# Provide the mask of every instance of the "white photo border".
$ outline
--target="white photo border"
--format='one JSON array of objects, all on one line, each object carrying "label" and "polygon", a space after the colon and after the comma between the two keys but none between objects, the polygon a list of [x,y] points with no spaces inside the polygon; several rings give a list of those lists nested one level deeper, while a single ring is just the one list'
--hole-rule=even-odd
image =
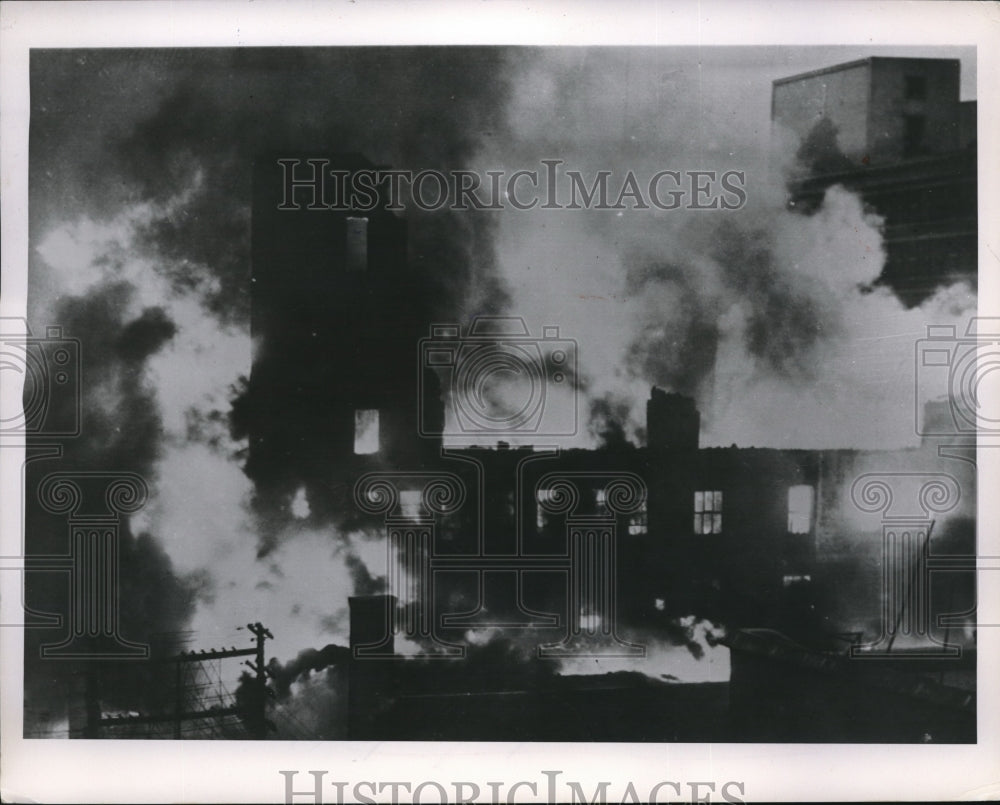
[{"label": "white photo border", "polygon": [[[979,315],[1000,315],[1000,210],[997,203],[1000,160],[997,92],[1000,87],[1000,17],[995,3],[723,2],[514,3],[258,2],[4,3],[0,8],[2,68],[0,75],[3,316],[25,316],[28,240],[28,57],[30,48],[107,47],[205,47],[400,44],[841,45],[968,45],[977,47],[979,129],[980,268]],[[34,740],[22,739],[23,643],[19,629],[0,629],[2,673],[0,787],[4,801],[153,802],[285,802],[283,770],[299,770],[297,789],[308,788],[307,770],[328,770],[327,780],[420,781],[544,781],[543,770],[558,770],[590,792],[600,780],[613,780],[616,791],[632,781],[641,798],[658,781],[715,781],[741,781],[746,801],[1000,799],[1000,628],[980,630],[977,745],[663,744],[357,743]],[[20,546],[18,486],[21,459],[16,449],[0,450],[2,556],[17,554]],[[1000,511],[984,490],[1000,488],[1000,455],[982,450],[978,528],[981,554],[1000,555]],[[986,572],[980,579],[980,618],[1000,624],[1000,578]],[[3,597],[4,616],[21,604]],[[527,801],[545,801],[542,785]],[[336,801],[333,788],[326,789],[324,801]]]}]

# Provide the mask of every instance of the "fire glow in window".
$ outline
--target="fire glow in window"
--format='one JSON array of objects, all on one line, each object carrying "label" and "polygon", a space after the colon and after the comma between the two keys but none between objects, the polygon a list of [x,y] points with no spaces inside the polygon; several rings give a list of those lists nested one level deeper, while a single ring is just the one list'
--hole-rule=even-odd
[{"label": "fire glow in window", "polygon": [[420,518],[423,512],[422,501],[422,494],[420,490],[402,490],[399,497],[400,505],[400,513],[404,518],[416,520]]},{"label": "fire glow in window", "polygon": [[809,534],[812,528],[814,493],[813,487],[809,485],[797,485],[789,488],[788,493],[788,532],[794,534]]},{"label": "fire glow in window", "polygon": [[548,517],[546,512],[543,508],[541,504],[552,499],[553,493],[551,489],[538,489],[537,494],[536,519],[536,527],[540,530],[546,527],[548,523]]},{"label": "fire glow in window", "polygon": [[722,534],[722,492],[716,489],[703,492],[694,492],[694,534]]},{"label": "fire glow in window", "polygon": [[712,490],[708,491],[695,491],[694,496],[694,534],[720,534],[722,530],[722,513],[723,493],[719,490]]},{"label": "fire glow in window", "polygon": [[[633,536],[646,534],[648,531],[648,513],[647,502],[644,498],[639,508],[634,512],[629,515],[628,526],[628,533]],[[602,515],[608,515],[606,503],[606,493],[604,489],[598,489],[595,493],[598,513]]]},{"label": "fire glow in window", "polygon": [[629,518],[629,523],[628,530],[630,535],[645,535],[648,531],[648,511],[647,502],[644,498],[638,510],[632,513]]},{"label": "fire glow in window", "polygon": [[355,414],[355,428],[354,451],[355,455],[365,455],[377,453],[379,449],[379,411],[375,409],[356,409]]}]

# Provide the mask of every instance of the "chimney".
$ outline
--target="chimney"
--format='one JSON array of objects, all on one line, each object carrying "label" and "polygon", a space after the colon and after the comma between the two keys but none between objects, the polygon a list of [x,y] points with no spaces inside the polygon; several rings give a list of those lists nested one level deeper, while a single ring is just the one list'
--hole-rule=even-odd
[{"label": "chimney", "polygon": [[348,673],[347,738],[351,740],[369,740],[384,736],[379,735],[379,720],[393,705],[393,694],[397,681],[394,676],[394,649],[393,624],[395,617],[397,598],[391,595],[349,597],[351,658]]},{"label": "chimney", "polygon": [[966,407],[963,412],[952,398],[926,401],[923,410],[923,418],[919,431],[921,435],[921,446],[935,448],[940,445],[955,446],[961,445],[974,446],[976,442],[975,415]]},{"label": "chimney", "polygon": [[392,655],[394,651],[393,624],[397,600],[395,596],[389,595],[349,596],[350,624],[350,646],[355,657],[358,655],[357,648],[363,646],[379,646],[378,655]]},{"label": "chimney", "polygon": [[652,450],[697,450],[699,445],[700,416],[693,399],[680,394],[670,393],[654,386],[647,404],[647,446]]}]

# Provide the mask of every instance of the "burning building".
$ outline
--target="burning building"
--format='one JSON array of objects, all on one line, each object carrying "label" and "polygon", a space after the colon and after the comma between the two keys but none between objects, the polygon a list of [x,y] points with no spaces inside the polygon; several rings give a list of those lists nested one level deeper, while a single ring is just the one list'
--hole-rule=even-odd
[{"label": "burning building", "polygon": [[[87,336],[81,437],[67,440],[61,468],[121,469],[152,481],[148,507],[115,523],[118,541],[91,528],[90,512],[50,512],[33,492],[53,466],[47,453],[25,465],[26,548],[46,557],[24,592],[30,613],[69,612],[72,594],[64,575],[91,538],[121,547],[121,636],[173,657],[193,628],[209,643],[240,612],[274,630],[268,677],[276,695],[322,737],[431,737],[661,740],[848,739],[859,734],[814,706],[830,679],[867,711],[882,691],[957,708],[964,732],[934,727],[935,715],[873,718],[864,740],[968,739],[969,700],[922,684],[966,691],[974,678],[975,414],[953,394],[916,421],[927,440],[917,447],[910,418],[931,398],[972,377],[979,336],[961,319],[975,307],[973,108],[959,100],[954,62],[879,58],[776,81],[774,129],[793,133],[798,157],[790,185],[763,171],[771,78],[818,64],[816,51],[664,48],[365,48],[163,51],[142,71],[133,53],[48,51],[32,55],[32,324]],[[494,209],[400,209],[378,182],[352,207],[341,194],[379,168],[368,159],[455,177],[496,165],[511,179],[534,166],[561,198],[565,178],[636,177],[747,173],[745,206],[723,211]],[[62,723],[59,698],[94,699],[70,662],[48,662],[51,632],[26,632],[26,696],[48,724]],[[101,694],[105,714],[178,710],[174,668],[162,663],[155,678],[126,669]],[[93,127],[84,98],[114,82],[116,133]],[[916,405],[908,406],[912,347],[927,320],[962,324],[922,340]],[[105,561],[81,565],[72,585],[93,580]],[[956,277],[965,280],[920,305],[912,304]],[[833,449],[908,443],[910,449]],[[80,166],[99,153],[100,176]],[[886,681],[886,663],[907,677]]]},{"label": "burning building", "polygon": [[[817,667],[851,691],[871,684],[892,688],[894,707],[917,707],[906,729],[885,732],[816,722],[815,740],[974,740],[968,699],[953,691],[958,678],[967,690],[974,644],[975,477],[974,455],[948,455],[933,438],[920,447],[897,451],[700,448],[701,419],[695,400],[654,387],[647,402],[646,445],[613,440],[591,450],[545,447],[545,429],[527,417],[506,428],[539,435],[537,446],[507,444],[501,419],[475,433],[483,444],[447,440],[449,406],[482,405],[483,387],[458,384],[462,361],[506,368],[519,355],[525,381],[545,387],[563,379],[572,361],[554,330],[525,350],[523,332],[494,316],[448,326],[449,342],[473,344],[429,363],[425,341],[442,333],[430,318],[427,278],[408,267],[404,224],[389,211],[336,211],[293,198],[296,192],[315,200],[317,171],[348,173],[373,167],[358,156],[306,155],[293,161],[293,184],[277,158],[262,157],[255,172],[253,239],[255,364],[240,414],[251,437],[247,470],[262,496],[286,497],[303,485],[317,515],[385,538],[384,595],[351,599],[350,737],[572,740],[586,737],[573,711],[607,712],[595,740],[738,740],[759,737],[753,726],[767,719],[763,663],[794,659],[787,668]],[[706,648],[691,637],[695,622],[724,624],[739,680],[720,679],[678,680],[662,668],[642,673],[649,646],[661,642],[698,655]],[[581,667],[602,671],[621,661],[639,669],[585,679]],[[877,661],[894,666],[888,679],[854,672]],[[911,693],[942,689],[925,713]],[[803,686],[799,697],[823,696],[822,681]],[[954,699],[959,715],[942,720],[934,714]],[[651,706],[668,715],[650,728],[645,712]],[[789,734],[810,739],[800,718]],[[710,730],[697,712],[718,713]],[[785,109],[784,89],[776,88],[776,110]],[[917,655],[921,662],[902,666],[895,658]],[[567,399],[553,394],[542,405],[560,405]],[[269,407],[280,397],[282,415]]]}]

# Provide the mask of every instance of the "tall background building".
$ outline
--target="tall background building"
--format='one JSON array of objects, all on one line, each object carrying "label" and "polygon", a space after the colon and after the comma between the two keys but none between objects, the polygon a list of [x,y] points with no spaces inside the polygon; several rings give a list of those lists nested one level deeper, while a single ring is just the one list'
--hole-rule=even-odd
[{"label": "tall background building", "polygon": [[[407,264],[407,223],[387,209],[384,197],[369,211],[348,210],[337,198],[358,170],[374,171],[375,165],[357,154],[295,156],[284,153],[259,157],[255,164],[252,233],[252,292],[254,355],[249,387],[235,411],[250,437],[247,473],[257,482],[258,494],[283,496],[311,478],[357,477],[357,457],[377,454],[394,464],[411,466],[427,453],[435,456],[440,440],[418,438],[418,340],[427,333],[428,282]],[[430,377],[424,390],[432,397],[437,387]],[[328,491],[310,497],[322,501]]]},{"label": "tall background building", "polygon": [[859,193],[870,208],[883,217],[887,259],[880,281],[892,288],[907,306],[918,305],[939,287],[964,279],[975,288],[977,271],[977,242],[976,101],[960,101],[960,61],[953,59],[873,57],[775,80],[772,89],[772,122],[798,135],[798,170],[789,183],[790,204],[808,214],[818,206],[826,189],[838,183]]}]

